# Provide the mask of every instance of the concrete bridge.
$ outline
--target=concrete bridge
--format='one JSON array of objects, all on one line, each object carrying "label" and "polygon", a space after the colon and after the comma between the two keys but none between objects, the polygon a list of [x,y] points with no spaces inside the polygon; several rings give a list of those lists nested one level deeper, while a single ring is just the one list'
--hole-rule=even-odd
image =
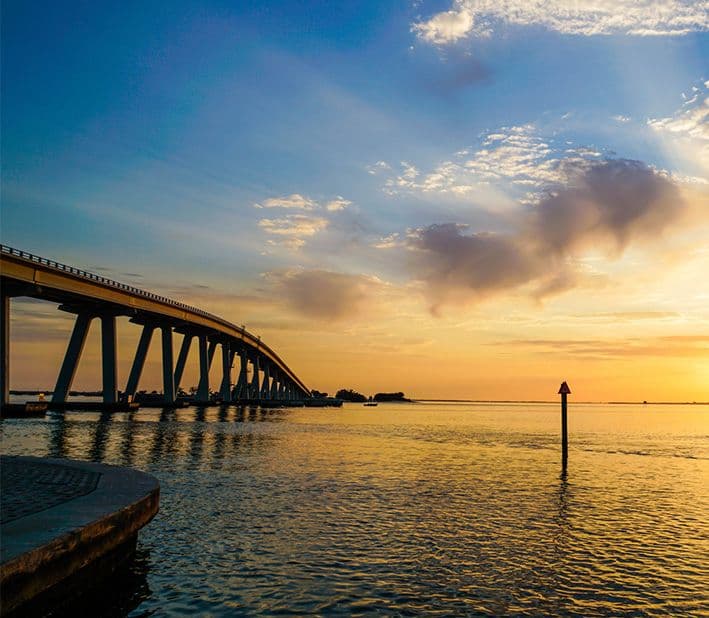
[{"label": "concrete bridge", "polygon": [[[223,402],[267,400],[300,400],[311,397],[308,388],[273,350],[258,337],[218,316],[173,300],[72,267],[0,244],[1,347],[0,372],[2,405],[8,404],[10,367],[9,336],[10,297],[24,296],[56,302],[59,309],[76,315],[75,323],[57,379],[52,398],[52,404],[59,405],[65,403],[82,353],[91,321],[99,319],[101,326],[102,376],[103,403],[109,406],[118,404],[116,317],[125,315],[142,330],[124,392],[124,398],[129,401],[137,392],[150,343],[156,330],[160,332],[164,402],[168,407],[175,402],[190,348],[194,340],[198,348],[200,375],[196,401],[206,403],[209,399],[209,371],[218,347],[221,351],[222,376],[219,392]],[[182,342],[175,362],[173,346],[173,332],[183,334]],[[238,357],[239,363],[238,379],[232,387],[232,369]],[[249,367],[253,377],[248,377]]]}]

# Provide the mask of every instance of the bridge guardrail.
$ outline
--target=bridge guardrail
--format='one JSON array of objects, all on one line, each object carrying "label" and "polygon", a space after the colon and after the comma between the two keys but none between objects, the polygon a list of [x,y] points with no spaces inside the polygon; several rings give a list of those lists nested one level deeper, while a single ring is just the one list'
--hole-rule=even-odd
[{"label": "bridge guardrail", "polygon": [[269,352],[276,358],[280,358],[271,348],[262,342],[260,337],[249,332],[242,326],[238,326],[220,317],[203,310],[169,298],[159,295],[77,268],[2,244],[0,244],[0,252],[27,260],[55,270],[67,273],[114,288],[123,290],[135,295],[150,299],[173,307],[182,309],[212,320],[219,323],[228,328],[234,329],[253,340],[257,348],[261,348]]}]

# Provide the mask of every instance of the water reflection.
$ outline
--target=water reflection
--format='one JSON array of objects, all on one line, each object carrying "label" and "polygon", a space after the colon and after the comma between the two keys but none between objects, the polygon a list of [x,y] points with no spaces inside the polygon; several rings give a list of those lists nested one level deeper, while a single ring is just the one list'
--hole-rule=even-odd
[{"label": "water reflection", "polygon": [[49,437],[50,441],[49,456],[55,458],[66,458],[68,450],[67,443],[68,424],[63,412],[50,416],[51,428]]},{"label": "water reflection", "polygon": [[134,439],[135,433],[133,430],[133,426],[136,412],[132,411],[127,414],[122,426],[122,437],[120,449],[121,459],[120,457],[121,464],[129,467],[133,465],[135,454],[135,448]]},{"label": "water reflection", "polygon": [[248,423],[282,423],[287,419],[288,410],[222,406],[218,408],[193,407],[185,410],[161,409],[157,417],[144,412],[112,413],[83,413],[61,412],[48,417],[48,427],[46,452],[48,456],[58,458],[74,458],[129,466],[154,465],[171,458],[178,462],[185,453],[192,466],[197,467],[208,458],[213,466],[221,466],[221,460],[230,455],[230,450],[253,446],[257,442],[265,443],[273,440],[271,435],[243,431],[237,428]]},{"label": "water reflection", "polygon": [[150,552],[149,591],[134,613],[225,615],[349,613],[477,615],[700,615],[709,602],[705,591],[707,520],[707,418],[695,414],[692,426],[672,429],[683,411],[644,413],[643,418],[593,409],[577,412],[569,468],[559,471],[557,408],[507,410],[497,406],[382,406],[375,411],[352,406],[337,410],[283,410],[236,407],[142,410],[132,414],[67,413],[40,421],[4,423],[3,446],[7,453],[31,452],[129,465],[155,474],[161,481],[161,513],[141,534],[141,546]]},{"label": "water reflection", "polygon": [[[122,564],[106,578],[93,582],[90,589],[81,597],[55,604],[49,612],[41,614],[47,618],[73,618],[77,616],[126,616],[140,606],[152,593],[148,580],[151,565],[150,552],[138,546],[131,560]],[[148,613],[141,612],[135,615],[147,616]]]},{"label": "water reflection", "polygon": [[113,413],[107,412],[102,412],[96,424],[92,445],[89,454],[89,460],[96,462],[104,462],[106,445],[110,428],[109,426],[113,419]]},{"label": "water reflection", "polygon": [[174,450],[172,426],[176,418],[176,413],[175,409],[163,408],[158,421],[155,425],[155,432],[150,454],[150,462],[154,464],[161,460],[164,455]]}]

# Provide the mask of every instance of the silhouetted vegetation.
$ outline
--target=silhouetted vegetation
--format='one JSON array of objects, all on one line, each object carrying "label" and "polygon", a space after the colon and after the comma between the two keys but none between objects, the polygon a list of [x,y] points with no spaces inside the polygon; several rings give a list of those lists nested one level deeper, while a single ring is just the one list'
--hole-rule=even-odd
[{"label": "silhouetted vegetation", "polygon": [[351,389],[340,389],[336,394],[336,398],[341,399],[345,401],[356,402],[363,402],[367,401],[367,397],[364,395]]},{"label": "silhouetted vegetation", "polygon": [[311,394],[312,398],[319,399],[327,398],[329,393],[325,392],[321,392],[317,390],[313,389],[312,391],[311,389]]},{"label": "silhouetted vegetation", "polygon": [[410,402],[411,400],[405,397],[403,392],[397,392],[395,393],[379,393],[375,394],[373,400],[379,402]]}]

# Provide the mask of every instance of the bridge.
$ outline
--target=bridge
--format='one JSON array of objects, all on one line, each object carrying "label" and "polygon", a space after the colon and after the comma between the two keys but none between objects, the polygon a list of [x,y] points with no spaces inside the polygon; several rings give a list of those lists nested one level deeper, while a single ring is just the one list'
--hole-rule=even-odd
[{"label": "bridge", "polygon": [[[221,351],[221,379],[219,393],[223,402],[303,400],[310,397],[310,391],[273,349],[245,329],[198,308],[4,245],[0,245],[0,307],[2,314],[0,329],[0,372],[2,405],[9,403],[10,351],[10,298],[23,296],[56,302],[59,309],[75,315],[75,322],[53,392],[51,404],[58,406],[66,403],[92,321],[98,318],[101,326],[102,388],[103,403],[107,406],[118,405],[116,318],[123,315],[142,330],[123,394],[124,401],[130,402],[137,393],[147,354],[155,331],[161,332],[163,405],[174,405],[192,343],[197,340],[200,376],[195,401],[205,404],[210,398],[209,372],[218,347]],[[182,334],[182,339],[175,363],[173,345],[173,333]],[[239,363],[238,379],[232,385],[232,369],[238,357]]]}]

